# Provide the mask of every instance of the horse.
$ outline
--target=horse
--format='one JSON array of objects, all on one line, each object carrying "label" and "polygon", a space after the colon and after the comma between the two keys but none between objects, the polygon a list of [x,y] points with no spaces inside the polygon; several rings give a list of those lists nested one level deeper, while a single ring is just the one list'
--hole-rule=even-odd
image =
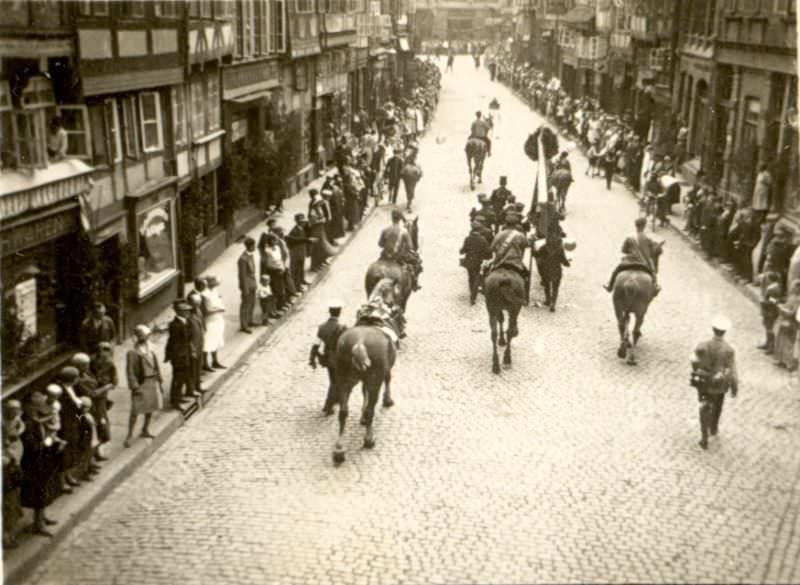
[{"label": "horse", "polygon": [[[335,390],[339,406],[339,429],[332,456],[334,464],[341,464],[345,459],[345,452],[342,441],[348,415],[348,402],[353,387],[361,381],[363,397],[361,424],[366,427],[363,445],[364,449],[373,449],[376,443],[373,432],[373,421],[381,385],[385,386],[383,396],[383,407],[388,408],[395,404],[391,396],[391,371],[396,359],[397,351],[393,340],[376,325],[356,325],[343,333],[338,340],[334,361],[336,369]],[[397,285],[388,278],[383,278],[376,286],[389,288],[392,292],[391,297],[399,292]]]},{"label": "horse", "polygon": [[[619,273],[616,277],[612,293],[612,297],[620,335],[620,345],[617,351],[617,356],[621,359],[627,358],[627,364],[632,366],[637,364],[634,351],[636,344],[641,336],[641,330],[648,307],[654,296],[655,292],[654,278],[646,272],[638,270],[628,270]],[[634,323],[630,323],[633,315]]]},{"label": "horse", "polygon": [[486,157],[487,149],[486,143],[481,138],[469,138],[465,147],[465,151],[468,164],[470,189],[475,189],[475,183],[482,183],[482,177],[483,165]]},{"label": "horse", "polygon": [[[397,283],[400,289],[398,301],[404,312],[413,288],[413,277],[410,267],[403,265],[396,261],[379,259],[368,267],[365,277],[365,290],[368,299],[371,295],[374,287],[381,279],[388,278]],[[417,251],[419,246],[419,217],[417,216],[410,223],[408,228],[414,250]]]},{"label": "horse", "polygon": [[[518,335],[518,315],[522,307],[526,302],[526,295],[524,279],[519,273],[511,269],[502,267],[491,271],[484,282],[485,300],[489,318],[493,351],[493,361],[492,372],[498,375],[501,371],[497,346],[506,346],[503,359],[504,365],[511,366],[511,340]],[[504,312],[508,314],[508,328],[505,335],[503,331]]]}]

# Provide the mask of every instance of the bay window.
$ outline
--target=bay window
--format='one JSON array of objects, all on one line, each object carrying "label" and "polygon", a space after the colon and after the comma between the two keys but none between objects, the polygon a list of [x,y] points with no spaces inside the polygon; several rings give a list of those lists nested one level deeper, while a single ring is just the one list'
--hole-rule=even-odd
[{"label": "bay window", "polygon": [[161,150],[163,146],[161,117],[160,96],[158,92],[143,92],[139,97],[142,144],[143,152],[153,152]]}]

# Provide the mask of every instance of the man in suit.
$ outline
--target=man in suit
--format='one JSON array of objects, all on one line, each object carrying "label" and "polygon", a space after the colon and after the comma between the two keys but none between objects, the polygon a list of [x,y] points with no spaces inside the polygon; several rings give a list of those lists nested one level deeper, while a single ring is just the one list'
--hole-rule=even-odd
[{"label": "man in suit", "polygon": [[[184,398],[191,398],[196,396],[194,382],[194,374],[192,368],[192,356],[202,350],[193,348],[192,333],[192,327],[189,322],[189,318],[192,308],[190,304],[183,300],[176,300],[173,305],[176,313],[175,319],[170,323],[167,343],[165,350],[165,362],[172,363],[173,375],[170,393],[170,400],[172,408],[179,409]],[[184,386],[187,390],[183,393]]]},{"label": "man in suit", "polygon": [[323,410],[326,415],[333,415],[333,406],[336,402],[335,389],[336,374],[335,369],[335,360],[336,348],[339,338],[347,327],[339,322],[343,303],[332,301],[329,305],[329,318],[318,328],[316,341],[312,346],[308,364],[315,369],[318,361],[320,365],[327,368],[329,377],[329,385]]},{"label": "man in suit", "polygon": [[189,302],[192,308],[189,314],[188,321],[191,327],[192,335],[192,346],[193,350],[192,359],[192,369],[194,385],[197,392],[205,392],[201,385],[201,378],[203,362],[203,353],[205,334],[205,325],[202,307],[203,303],[201,294],[193,291],[188,297]]},{"label": "man in suit", "polygon": [[100,302],[96,302],[93,306],[91,314],[82,322],[80,329],[80,348],[89,355],[93,355],[96,353],[98,344],[102,342],[107,342],[114,343],[116,338],[116,330],[113,320],[106,315],[106,308],[104,304]]},{"label": "man in suit", "polygon": [[296,291],[301,291],[304,285],[311,284],[305,280],[305,261],[309,251],[309,245],[313,240],[308,235],[308,222],[304,213],[296,213],[295,218],[296,224],[288,234],[285,239],[289,249],[289,261],[292,280]]},{"label": "man in suit", "polygon": [[257,325],[253,322],[253,314],[255,306],[256,291],[258,285],[256,277],[256,267],[254,255],[255,247],[255,242],[253,238],[247,237],[244,242],[245,246],[245,250],[239,258],[237,263],[239,288],[241,294],[240,313],[240,331],[247,333],[252,333],[250,328]]}]

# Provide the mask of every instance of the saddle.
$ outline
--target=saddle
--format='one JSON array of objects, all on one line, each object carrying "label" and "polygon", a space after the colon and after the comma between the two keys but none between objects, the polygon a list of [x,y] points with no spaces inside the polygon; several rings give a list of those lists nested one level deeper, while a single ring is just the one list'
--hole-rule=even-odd
[{"label": "saddle", "polygon": [[621,263],[618,267],[617,272],[620,273],[624,271],[640,271],[650,275],[654,278],[657,277],[652,270],[647,266],[643,264],[639,263]]}]

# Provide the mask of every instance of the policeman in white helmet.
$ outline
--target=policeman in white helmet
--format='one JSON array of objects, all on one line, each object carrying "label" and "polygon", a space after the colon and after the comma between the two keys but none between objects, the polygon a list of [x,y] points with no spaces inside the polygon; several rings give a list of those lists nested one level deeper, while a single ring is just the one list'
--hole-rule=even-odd
[{"label": "policeman in white helmet", "polygon": [[720,315],[713,318],[711,324],[713,335],[712,339],[700,343],[695,349],[691,359],[692,366],[691,385],[697,389],[700,406],[699,411],[701,434],[700,447],[704,450],[708,448],[708,439],[718,434],[719,424],[724,402],[725,395],[730,389],[732,397],[736,397],[738,390],[738,380],[735,363],[735,351],[724,338],[725,334],[731,327],[731,322],[727,317]]}]

